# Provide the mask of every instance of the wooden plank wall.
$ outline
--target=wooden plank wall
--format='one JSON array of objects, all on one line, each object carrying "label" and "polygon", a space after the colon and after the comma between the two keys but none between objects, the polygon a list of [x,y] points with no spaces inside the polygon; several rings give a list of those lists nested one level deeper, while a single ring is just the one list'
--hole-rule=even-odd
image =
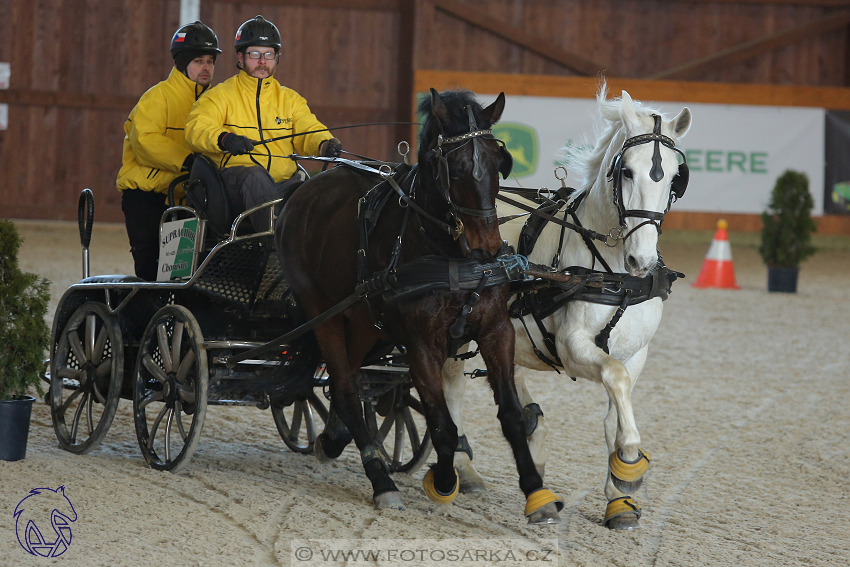
[{"label": "wooden plank wall", "polygon": [[[393,120],[409,115],[413,68],[575,76],[578,72],[504,38],[528,37],[588,61],[588,75],[604,70],[609,76],[642,78],[748,40],[847,8],[848,2],[834,0],[475,0],[201,0],[201,19],[216,30],[224,51],[218,60],[215,83],[235,73],[232,39],[238,24],[260,13],[280,26],[285,45],[277,79],[304,95],[319,118],[329,126]],[[95,191],[98,221],[123,221],[119,193],[114,189],[126,116],[144,90],[166,77],[172,65],[167,46],[179,20],[179,0],[0,0],[0,61],[12,62],[11,89],[0,93],[0,102],[9,103],[9,130],[0,132],[0,217],[75,219],[78,191],[87,186]],[[842,86],[849,83],[847,27],[833,30],[721,69],[683,78],[712,82]],[[347,149],[378,158],[395,158],[395,144],[404,134],[404,129],[380,127],[337,132]],[[496,22],[500,37],[458,17],[457,7]]]},{"label": "wooden plank wall", "polygon": [[[123,221],[119,194],[114,184],[121,161],[124,121],[140,95],[152,85],[166,78],[172,65],[169,49],[171,36],[178,27],[180,0],[0,0],[0,61],[12,62],[11,90],[0,92],[0,102],[9,102],[9,130],[0,132],[0,217],[58,219],[75,219],[79,190],[89,186],[95,193],[97,221]],[[216,31],[223,51],[216,64],[215,84],[236,73],[233,38],[238,25],[260,13],[278,25],[285,45],[276,78],[306,97],[315,113],[327,126],[395,120],[397,111],[399,2],[353,2],[367,8],[335,9],[284,4],[202,0],[201,19]],[[395,152],[395,128],[383,126],[362,130],[341,130],[337,134],[347,148],[372,157],[390,159]]]},{"label": "wooden plank wall", "polygon": [[[570,1],[531,0],[487,0],[486,16],[597,63],[596,71],[611,76],[648,78],[660,71],[767,34],[780,31],[837,12],[837,2],[774,2],[690,0],[592,0]],[[417,38],[416,68],[496,73],[513,73],[547,75],[572,75],[576,73],[478,27],[462,21],[440,6],[450,7],[460,2],[435,0],[421,4],[417,20],[422,32]],[[745,62],[695,76],[671,77],[716,82],[815,85],[847,85],[847,26],[758,56]]]}]

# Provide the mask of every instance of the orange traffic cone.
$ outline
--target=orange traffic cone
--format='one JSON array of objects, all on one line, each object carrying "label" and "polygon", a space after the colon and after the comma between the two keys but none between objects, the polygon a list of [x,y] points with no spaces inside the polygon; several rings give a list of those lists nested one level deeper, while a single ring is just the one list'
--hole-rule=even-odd
[{"label": "orange traffic cone", "polygon": [[712,241],[699,274],[692,286],[698,288],[714,288],[741,289],[736,284],[730,244],[728,238],[727,229],[728,223],[722,219],[717,222],[717,231]]}]

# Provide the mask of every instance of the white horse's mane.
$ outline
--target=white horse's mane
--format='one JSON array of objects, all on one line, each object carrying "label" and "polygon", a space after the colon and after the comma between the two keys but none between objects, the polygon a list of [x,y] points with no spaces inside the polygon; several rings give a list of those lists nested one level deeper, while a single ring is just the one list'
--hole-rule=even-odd
[{"label": "white horse's mane", "polygon": [[[599,114],[605,121],[605,125],[594,146],[586,145],[574,145],[564,148],[563,152],[569,164],[569,169],[573,171],[580,180],[580,184],[572,199],[589,192],[598,179],[605,174],[614,155],[625,140],[624,127],[620,114],[621,97],[607,98],[608,92],[606,80],[601,80],[596,97]],[[633,100],[635,112],[639,118],[649,117],[653,114],[662,114],[659,110],[648,106],[637,100]]]}]

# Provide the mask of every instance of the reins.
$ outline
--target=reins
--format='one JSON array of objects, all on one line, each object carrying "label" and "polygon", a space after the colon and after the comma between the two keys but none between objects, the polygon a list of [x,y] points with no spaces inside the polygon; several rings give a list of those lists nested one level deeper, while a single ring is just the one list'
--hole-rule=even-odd
[{"label": "reins", "polygon": [[321,132],[327,132],[346,129],[365,127],[384,125],[415,125],[420,126],[420,123],[412,122],[379,122],[377,123],[371,123],[348,125],[334,127],[292,134],[254,142],[255,145],[263,145],[280,140],[303,136]]}]

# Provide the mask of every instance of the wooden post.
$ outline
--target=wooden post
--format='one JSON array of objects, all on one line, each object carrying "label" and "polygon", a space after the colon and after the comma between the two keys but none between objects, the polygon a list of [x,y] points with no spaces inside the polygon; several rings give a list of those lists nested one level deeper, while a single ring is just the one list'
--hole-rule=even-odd
[{"label": "wooden post", "polygon": [[[408,122],[413,114],[413,81],[415,66],[415,46],[416,0],[400,0],[398,12],[399,17],[398,36],[396,97],[396,122]],[[410,125],[398,124],[395,129],[395,143],[406,140],[412,145],[412,140],[408,140],[411,130]]]}]

